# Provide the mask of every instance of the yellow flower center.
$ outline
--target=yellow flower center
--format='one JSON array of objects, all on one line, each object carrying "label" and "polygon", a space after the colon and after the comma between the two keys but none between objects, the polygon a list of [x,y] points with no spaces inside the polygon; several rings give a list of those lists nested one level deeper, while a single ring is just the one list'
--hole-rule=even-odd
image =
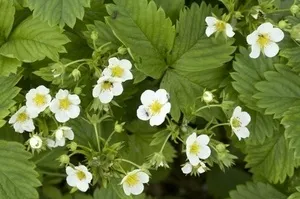
[{"label": "yellow flower center", "polygon": [[27,120],[28,119],[28,115],[27,114],[23,112],[23,113],[18,114],[17,119],[18,122],[23,122]]},{"label": "yellow flower center", "polygon": [[163,105],[157,101],[155,101],[150,105],[150,109],[153,114],[158,114],[160,112]]},{"label": "yellow flower center", "polygon": [[78,179],[81,180],[85,179],[86,177],[85,173],[82,171],[77,171],[76,174]]},{"label": "yellow flower center", "polygon": [[231,122],[231,126],[234,128],[238,128],[241,127],[241,123],[239,119],[237,118],[233,118]]},{"label": "yellow flower center", "polygon": [[37,106],[41,106],[45,104],[46,102],[46,96],[45,95],[37,94],[36,95],[33,100]]},{"label": "yellow flower center", "polygon": [[104,81],[102,84],[102,88],[103,90],[107,90],[111,89],[112,85],[112,83],[108,81]]},{"label": "yellow flower center", "polygon": [[224,31],[226,27],[226,26],[225,22],[221,21],[217,21],[215,25],[218,32],[219,31]]},{"label": "yellow flower center", "polygon": [[137,173],[133,173],[135,174],[131,174],[126,177],[125,183],[132,187],[133,186],[137,185],[139,183],[139,179]]},{"label": "yellow flower center", "polygon": [[65,110],[69,109],[69,108],[71,104],[70,100],[66,97],[66,98],[60,100],[59,103],[59,108]]},{"label": "yellow flower center", "polygon": [[116,66],[111,69],[112,73],[112,76],[115,77],[119,77],[119,78],[123,76],[124,72],[124,69],[117,65],[118,66]]},{"label": "yellow flower center", "polygon": [[258,36],[258,38],[257,42],[260,46],[262,48],[266,46],[270,41],[269,35],[267,34],[262,34]]},{"label": "yellow flower center", "polygon": [[190,153],[193,154],[198,154],[200,150],[200,147],[196,141],[190,146]]}]

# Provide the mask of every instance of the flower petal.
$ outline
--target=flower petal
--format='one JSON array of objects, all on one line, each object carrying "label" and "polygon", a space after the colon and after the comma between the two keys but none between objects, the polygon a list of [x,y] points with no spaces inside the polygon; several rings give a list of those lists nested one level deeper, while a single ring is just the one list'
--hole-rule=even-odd
[{"label": "flower petal", "polygon": [[132,187],[131,189],[131,193],[134,195],[138,195],[142,193],[144,189],[144,185],[142,183],[138,183],[138,184]]},{"label": "flower petal", "polygon": [[166,90],[164,89],[160,89],[155,92],[155,98],[160,102],[158,103],[164,104],[168,102],[168,94]]},{"label": "flower petal", "polygon": [[76,186],[80,191],[85,192],[88,190],[89,186],[89,184],[83,181],[79,181],[77,184],[77,186]]},{"label": "flower petal", "polygon": [[233,117],[235,118],[240,116],[240,115],[242,111],[241,107],[239,106],[237,106],[234,110],[232,116]]},{"label": "flower petal", "polygon": [[205,31],[205,33],[207,36],[208,37],[209,37],[214,33],[217,31],[215,26],[208,26]]},{"label": "flower petal", "polygon": [[75,187],[77,184],[78,180],[76,176],[77,175],[68,175],[66,179],[68,185],[72,187]]},{"label": "flower petal", "polygon": [[105,91],[100,93],[99,98],[101,102],[105,104],[111,102],[111,101],[113,98],[113,93],[111,91],[107,91],[107,90]]},{"label": "flower petal", "polygon": [[122,78],[124,82],[125,81],[133,79],[133,75],[132,74],[129,70],[125,70]]},{"label": "flower petal", "polygon": [[248,129],[249,128],[243,127],[239,127],[241,128],[234,128],[233,130],[236,135],[240,141],[242,138],[246,138],[249,137],[250,133]]},{"label": "flower petal", "polygon": [[74,175],[76,171],[72,168],[73,167],[68,166],[66,168],[66,174],[69,175]]},{"label": "flower petal", "polygon": [[199,157],[197,155],[191,154],[188,153],[187,157],[189,161],[191,164],[191,165],[195,166],[199,164],[200,162]]},{"label": "flower petal", "polygon": [[268,42],[270,43],[266,46],[265,47],[263,50],[263,53],[268,57],[273,57],[277,55],[279,51],[279,46],[274,42]]},{"label": "flower petal", "polygon": [[107,76],[111,76],[112,74],[112,72],[110,68],[106,68],[102,71],[102,75]]},{"label": "flower petal", "polygon": [[204,159],[203,160],[208,158],[211,154],[211,149],[207,146],[201,146],[200,153],[199,151],[198,156],[200,159]]},{"label": "flower petal", "polygon": [[187,146],[192,145],[196,140],[196,138],[197,136],[195,132],[193,133],[187,138],[186,143]]},{"label": "flower petal", "polygon": [[115,57],[113,57],[108,60],[109,64],[109,67],[112,67],[119,64],[119,59]]},{"label": "flower petal", "polygon": [[254,43],[251,47],[251,53],[248,55],[252,58],[255,59],[259,57],[260,53],[260,46],[259,45],[255,43],[255,45]]},{"label": "flower petal", "polygon": [[113,85],[112,90],[111,90],[114,96],[118,96],[122,94],[123,90],[123,87],[121,83],[117,82],[113,83]]},{"label": "flower petal", "polygon": [[74,138],[74,132],[71,130],[68,130],[64,131],[64,134],[65,138],[70,139],[68,140],[73,140]]},{"label": "flower petal", "polygon": [[246,37],[247,43],[251,45],[256,44],[258,39],[258,33],[259,32],[255,31],[253,32]]},{"label": "flower petal", "polygon": [[56,95],[55,97],[58,99],[62,99],[66,98],[69,94],[68,90],[66,90],[60,89]]},{"label": "flower petal", "polygon": [[199,144],[202,145],[207,145],[208,144],[210,140],[209,136],[208,136],[204,134],[203,135],[199,135],[196,139]]},{"label": "flower petal", "polygon": [[123,189],[125,194],[129,196],[130,194],[131,196],[131,187],[126,183],[122,183],[123,185]]},{"label": "flower petal", "polygon": [[155,115],[150,118],[150,125],[153,126],[157,126],[162,124],[165,120],[166,115],[164,114],[157,114],[159,115]]},{"label": "flower petal", "polygon": [[93,89],[92,94],[94,98],[100,97],[99,96],[101,92],[101,87],[98,83]]},{"label": "flower petal", "polygon": [[184,174],[188,174],[192,172],[192,165],[190,163],[186,163],[181,169]]},{"label": "flower petal", "polygon": [[55,113],[60,111],[59,106],[59,100],[57,99],[53,99],[50,104],[49,109],[50,107],[51,112]]},{"label": "flower petal", "polygon": [[67,113],[68,112],[62,111],[58,111],[57,113],[56,111],[55,117],[58,122],[63,123],[69,120],[70,119]]},{"label": "flower petal", "polygon": [[267,34],[273,29],[273,25],[269,22],[268,22],[261,24],[257,29],[257,31],[261,34]]},{"label": "flower petal", "polygon": [[241,126],[243,127],[247,126],[250,122],[251,120],[251,116],[246,112],[241,112],[239,116],[239,121],[241,122]]},{"label": "flower petal", "polygon": [[78,105],[71,105],[67,113],[69,117],[73,119],[78,117],[80,113],[80,109]]},{"label": "flower petal", "polygon": [[161,112],[161,113],[166,115],[166,114],[170,113],[171,108],[171,104],[169,102],[167,103],[162,107]]},{"label": "flower petal", "polygon": [[227,23],[226,24],[226,30],[225,31],[227,36],[229,37],[233,37],[235,34],[233,31],[233,29],[231,25]]},{"label": "flower petal", "polygon": [[208,26],[214,26],[218,20],[214,17],[209,16],[205,18],[205,21]]},{"label": "flower petal", "polygon": [[141,99],[142,104],[148,106],[155,100],[155,92],[151,90],[147,90],[143,92],[140,99]]},{"label": "flower petal", "polygon": [[144,105],[140,105],[138,109],[137,110],[137,117],[142,120],[145,121],[149,120],[150,119],[150,115],[145,106]]},{"label": "flower petal", "polygon": [[281,29],[277,28],[273,28],[270,32],[269,34],[270,38],[273,42],[281,42],[279,41],[283,40],[284,37],[284,33]]},{"label": "flower petal", "polygon": [[130,61],[126,59],[122,59],[121,61],[120,59],[120,64],[122,67],[123,68],[129,70],[132,68],[132,65]]},{"label": "flower petal", "polygon": [[68,99],[70,100],[72,104],[77,105],[79,105],[81,101],[78,95],[72,94],[70,95],[68,95]]},{"label": "flower petal", "polygon": [[141,183],[148,183],[149,181],[149,175],[144,172],[141,172],[141,171],[137,173],[137,177],[138,176]]}]

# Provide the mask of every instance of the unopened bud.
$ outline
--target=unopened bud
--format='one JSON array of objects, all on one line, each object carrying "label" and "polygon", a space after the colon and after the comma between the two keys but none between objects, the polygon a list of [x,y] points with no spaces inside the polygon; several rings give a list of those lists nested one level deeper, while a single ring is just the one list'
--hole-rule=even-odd
[{"label": "unopened bud", "polygon": [[71,142],[68,146],[70,150],[71,151],[75,151],[77,148],[77,143],[75,142]]},{"label": "unopened bud", "polygon": [[293,15],[298,13],[300,9],[299,6],[294,4],[294,6],[293,4],[290,8],[290,11]]},{"label": "unopened bud", "polygon": [[279,20],[278,26],[281,30],[282,29],[290,28],[290,24],[285,20],[281,20],[280,22]]},{"label": "unopened bud", "polygon": [[213,101],[214,95],[213,96],[212,92],[208,91],[205,91],[203,94],[202,98],[205,103],[209,103]]},{"label": "unopened bud", "polygon": [[114,128],[115,132],[120,133],[122,133],[124,131],[123,127],[125,123],[118,124],[120,123],[116,122]]},{"label": "unopened bud", "polygon": [[72,72],[72,76],[73,76],[75,81],[78,81],[79,80],[81,76],[81,72],[77,69],[74,69]]},{"label": "unopened bud", "polygon": [[98,32],[96,31],[92,31],[91,36],[92,41],[93,40],[97,40],[98,38]]},{"label": "unopened bud", "polygon": [[292,29],[290,33],[292,38],[298,41],[300,41],[300,24],[296,24],[298,25],[292,27]]},{"label": "unopened bud", "polygon": [[118,48],[118,54],[124,55],[127,54],[127,48],[125,48],[122,46]]},{"label": "unopened bud", "polygon": [[74,94],[79,95],[82,93],[82,88],[80,87],[75,87],[74,90]]},{"label": "unopened bud", "polygon": [[68,155],[64,154],[59,157],[59,161],[61,164],[62,165],[68,164],[70,161],[70,159]]},{"label": "unopened bud", "polygon": [[223,144],[218,144],[216,147],[217,151],[220,152],[224,152],[222,151],[226,150],[226,146]]}]

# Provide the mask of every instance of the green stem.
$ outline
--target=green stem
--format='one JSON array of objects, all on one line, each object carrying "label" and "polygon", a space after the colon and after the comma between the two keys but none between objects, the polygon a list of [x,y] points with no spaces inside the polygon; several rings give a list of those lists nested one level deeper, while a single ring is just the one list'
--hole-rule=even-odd
[{"label": "green stem", "polygon": [[160,153],[162,153],[162,151],[163,151],[166,144],[171,135],[171,133],[170,133],[165,140],[161,148]]},{"label": "green stem", "polygon": [[223,106],[219,104],[215,104],[213,105],[207,105],[202,107],[198,109],[197,109],[195,113],[199,112],[200,111],[207,108],[217,107],[221,107]]},{"label": "green stem", "polygon": [[66,67],[67,67],[76,63],[88,61],[88,59],[78,59],[80,60],[76,60],[64,65]]},{"label": "green stem", "polygon": [[221,124],[217,124],[213,126],[208,129],[209,131],[217,127],[222,126],[230,126],[230,123],[219,123]]},{"label": "green stem", "polygon": [[126,159],[118,158],[120,159],[115,159],[117,160],[128,163],[138,168],[142,167],[141,166],[133,162]]},{"label": "green stem", "polygon": [[106,141],[105,145],[109,144],[108,143],[111,139],[115,132],[114,130],[109,136]]},{"label": "green stem", "polygon": [[270,14],[281,12],[286,12],[291,10],[289,9],[280,9],[278,10],[273,11],[267,13]]},{"label": "green stem", "polygon": [[101,150],[100,145],[99,134],[98,130],[97,125],[96,123],[93,123],[95,133],[97,142],[97,144],[99,152],[101,151],[100,148]]}]

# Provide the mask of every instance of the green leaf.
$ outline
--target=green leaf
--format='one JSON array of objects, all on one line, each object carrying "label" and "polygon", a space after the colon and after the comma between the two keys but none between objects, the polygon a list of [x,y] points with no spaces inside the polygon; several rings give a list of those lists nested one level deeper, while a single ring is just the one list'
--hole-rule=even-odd
[{"label": "green leaf", "polygon": [[117,37],[124,45],[130,49],[130,53],[135,62],[138,69],[147,75],[157,79],[162,76],[163,72],[166,70],[167,66],[165,59],[167,54],[172,48],[175,35],[175,30],[170,19],[166,18],[164,11],[160,7],[158,10],[156,5],[153,1],[147,2],[147,0],[114,0],[116,5],[111,4],[107,5],[107,10],[110,16],[111,17],[106,17],[106,21],[109,25]]},{"label": "green leaf", "polygon": [[9,142],[0,140],[0,165],[1,163],[0,172],[0,198],[11,199],[29,199],[38,198],[38,193],[35,188],[36,187],[40,186],[40,182],[37,180],[38,175],[34,168],[35,167],[33,163],[28,160],[32,157],[30,153],[25,151],[23,145],[15,142]]},{"label": "green leaf", "polygon": [[250,137],[245,141],[248,142],[260,144],[263,144],[266,138],[272,137],[274,134],[274,128],[280,123],[275,120],[273,120],[273,117],[269,115],[265,115],[259,112],[251,111],[252,110],[247,110],[247,111],[251,116],[251,121],[248,127],[250,132]]},{"label": "green leaf", "polygon": [[251,169],[249,170],[256,175],[260,175],[266,178],[269,182],[273,183],[284,182],[287,176],[292,176],[294,172],[295,159],[294,158],[294,151],[289,148],[289,145],[287,139],[286,141],[284,135],[281,131],[277,130],[273,137],[265,139],[264,143],[260,144],[246,143],[247,145],[246,149],[247,153],[245,160],[247,163],[246,167]]},{"label": "green leaf", "polygon": [[2,127],[6,122],[6,121],[2,119],[9,115],[10,111],[8,110],[11,108],[15,105],[15,101],[12,99],[19,93],[20,89],[15,87],[14,87],[20,79],[22,77],[19,75],[11,75],[8,77],[0,77],[0,91],[1,95],[0,102],[0,127]]},{"label": "green leaf", "polygon": [[226,41],[220,36],[216,39],[212,37],[213,38],[208,38],[204,33],[206,27],[205,22],[205,18],[209,15],[211,15],[212,10],[211,6],[208,6],[203,2],[200,7],[196,4],[192,4],[191,8],[183,10],[180,14],[180,17],[176,27],[177,33],[173,49],[170,58],[169,63],[171,67],[177,69],[190,72],[207,70],[208,69],[217,68],[221,66],[232,59],[231,54],[235,51],[235,47],[231,46],[233,42],[233,38]]},{"label": "green leaf", "polygon": [[284,116],[281,122],[285,127],[285,136],[289,141],[290,148],[295,150],[295,152],[294,154],[296,159],[299,159],[300,155],[300,122],[299,124],[300,119],[300,115],[299,110],[300,106],[296,106],[298,107],[293,107],[288,110],[284,115]]},{"label": "green leaf", "polygon": [[50,0],[52,1],[44,0],[28,0],[28,5],[31,10],[33,10],[33,15],[34,17],[38,17],[44,21],[48,21],[49,25],[51,26],[58,25],[62,28],[66,23],[69,27],[73,28],[76,22],[76,18],[82,20],[84,16],[84,7],[90,7],[90,0]]},{"label": "green leaf", "polygon": [[280,65],[276,65],[276,70],[279,72],[273,71],[265,72],[264,75],[267,81],[263,81],[256,84],[255,86],[260,92],[253,96],[258,99],[257,105],[262,108],[266,108],[265,113],[268,114],[275,114],[273,117],[278,118],[282,117],[285,111],[294,106],[300,105],[300,77],[289,69],[288,67]]},{"label": "green leaf", "polygon": [[230,198],[233,199],[285,199],[288,197],[286,196],[277,190],[273,187],[271,185],[259,182],[257,183],[249,182],[245,184],[247,185],[238,185],[236,189],[236,190],[230,192]]},{"label": "green leaf", "polygon": [[192,82],[186,77],[180,75],[175,72],[175,70],[168,70],[164,76],[161,83],[160,87],[165,89],[169,92],[170,96],[170,101],[172,105],[171,108],[171,114],[173,118],[177,121],[179,120],[180,116],[180,111],[185,112],[189,111],[187,109],[191,107],[194,103],[194,99],[202,95],[203,91],[203,89],[198,85]]},{"label": "green leaf", "polygon": [[239,99],[246,104],[249,108],[256,110],[260,110],[256,104],[257,100],[252,96],[258,92],[254,85],[259,82],[265,80],[264,72],[274,70],[273,63],[272,59],[269,59],[262,56],[256,59],[249,58],[249,51],[242,47],[239,48],[240,53],[235,55],[235,60],[233,63],[233,67],[235,72],[231,73],[231,77],[235,80],[232,84],[234,89],[240,94]]},{"label": "green leaf", "polygon": [[298,46],[296,47],[288,48],[284,48],[280,51],[280,55],[288,59],[287,65],[293,68],[292,69],[292,70],[298,73],[300,72],[300,59],[299,55],[300,51],[300,47]]},{"label": "green leaf", "polygon": [[296,192],[294,193],[287,198],[288,199],[299,199],[300,197],[300,192]]},{"label": "green leaf", "polygon": [[59,53],[65,53],[66,51],[63,45],[69,42],[69,40],[61,31],[58,27],[51,27],[46,23],[42,22],[36,18],[29,17],[16,27],[9,37],[6,43],[3,44],[0,49],[0,54],[12,58],[16,58],[21,61],[26,62],[32,62],[43,59],[47,57],[58,62],[59,58]]},{"label": "green leaf", "polygon": [[0,55],[0,76],[7,76],[12,73],[16,73],[17,72],[17,68],[21,66],[22,64],[19,60],[12,58],[10,58]]},{"label": "green leaf", "polygon": [[158,7],[160,7],[161,6],[164,10],[167,16],[172,19],[173,22],[175,22],[178,18],[180,11],[180,10],[184,8],[185,1],[183,0],[154,0]]},{"label": "green leaf", "polygon": [[9,34],[12,28],[14,20],[15,8],[13,4],[13,1],[1,0],[0,1],[0,45],[3,44],[8,37]]},{"label": "green leaf", "polygon": [[96,20],[104,21],[104,17],[108,15],[106,9],[104,2],[104,0],[91,0],[91,4],[89,8],[86,8],[85,13],[84,20],[85,24],[89,24],[94,23],[95,19]]}]

